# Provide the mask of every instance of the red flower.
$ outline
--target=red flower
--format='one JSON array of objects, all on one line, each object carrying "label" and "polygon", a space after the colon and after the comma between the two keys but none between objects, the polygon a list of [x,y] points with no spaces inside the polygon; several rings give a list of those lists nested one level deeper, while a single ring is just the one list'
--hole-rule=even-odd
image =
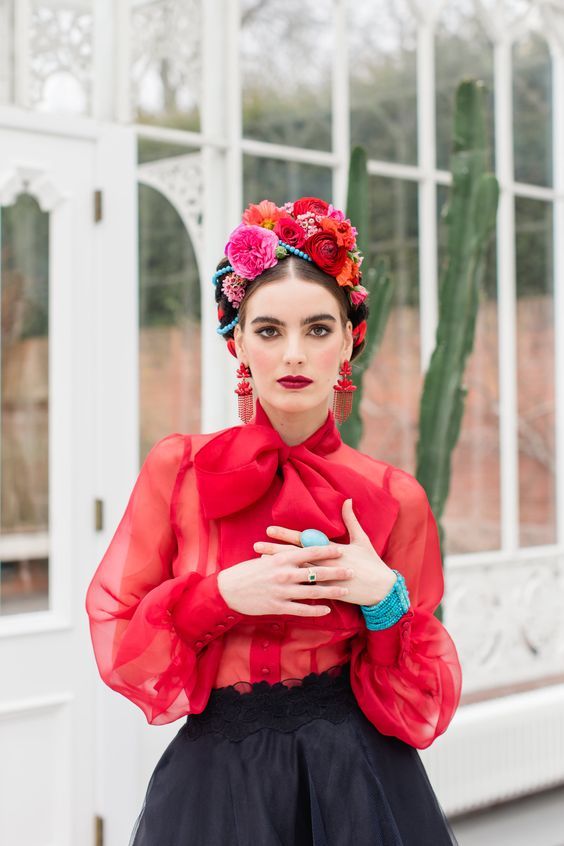
[{"label": "red flower", "polygon": [[321,215],[326,215],[328,211],[329,205],[328,203],[321,199],[316,197],[303,197],[294,202],[293,213],[295,217],[308,212]]},{"label": "red flower", "polygon": [[353,346],[357,346],[363,341],[366,334],[367,326],[367,322],[364,318],[352,331],[353,336],[354,340]]},{"label": "red flower", "polygon": [[321,231],[314,234],[307,239],[304,245],[304,250],[321,269],[333,276],[337,276],[343,267],[347,258],[347,251],[345,247],[338,245],[336,237],[334,233]]},{"label": "red flower", "polygon": [[284,242],[297,248],[301,248],[306,240],[306,234],[302,226],[290,216],[285,216],[278,219],[274,227],[275,234]]}]

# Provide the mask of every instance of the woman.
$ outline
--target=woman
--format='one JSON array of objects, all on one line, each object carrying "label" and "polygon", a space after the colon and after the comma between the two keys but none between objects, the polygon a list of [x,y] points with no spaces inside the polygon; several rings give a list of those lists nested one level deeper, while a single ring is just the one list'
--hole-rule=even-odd
[{"label": "woman", "polygon": [[344,444],[336,424],[346,419],[354,391],[349,364],[362,352],[368,312],[354,228],[341,212],[319,198],[306,197],[280,207],[269,201],[249,206],[230,238],[213,279],[221,333],[239,362],[238,404],[243,424],[207,434],[171,434],[156,442],[146,458],[121,521],[89,587],[86,602],[97,665],[104,682],[139,706],[152,726],[187,718],[155,767],[129,846],[310,846],[439,846],[457,843],[417,754],[447,729],[460,700],[461,672],[455,645],[434,612],[445,590],[437,529],[424,489],[411,474]]}]

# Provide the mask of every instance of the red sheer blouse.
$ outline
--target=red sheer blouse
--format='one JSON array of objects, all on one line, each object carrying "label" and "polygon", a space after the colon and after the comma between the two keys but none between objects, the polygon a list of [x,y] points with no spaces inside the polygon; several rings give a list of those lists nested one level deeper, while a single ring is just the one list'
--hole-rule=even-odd
[{"label": "red sheer blouse", "polygon": [[[379,731],[423,749],[447,729],[460,701],[462,675],[456,648],[444,625],[433,615],[444,593],[444,581],[436,523],[423,487],[409,473],[357,451],[343,442],[330,410],[324,423],[300,445],[286,446],[257,399],[255,416],[250,423],[205,434],[171,434],[156,442],[145,459],[123,515],[88,588],[85,603],[98,670],[105,683],[141,708],[149,724],[161,725],[204,710],[212,688],[245,681],[296,679],[350,660],[352,688],[361,710]],[[342,502],[351,495],[356,515],[382,560],[405,575],[411,606],[395,625],[379,632],[367,629],[359,606],[342,600],[304,600],[332,607],[326,616],[307,618],[295,615],[244,615],[231,608],[218,590],[217,577],[219,570],[256,556],[252,543],[267,539],[266,526],[275,524],[297,529],[318,528],[339,544],[350,542],[341,514]]]}]

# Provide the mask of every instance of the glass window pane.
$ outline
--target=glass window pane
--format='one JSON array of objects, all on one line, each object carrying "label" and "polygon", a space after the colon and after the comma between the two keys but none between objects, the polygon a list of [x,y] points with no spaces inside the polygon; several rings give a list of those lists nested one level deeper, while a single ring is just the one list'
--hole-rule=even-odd
[{"label": "glass window pane", "polygon": [[553,267],[553,204],[531,199],[517,198],[515,203],[516,231],[517,343],[520,531],[520,544],[524,546],[556,543],[555,485],[554,292]]},{"label": "glass window pane", "polygon": [[167,140],[147,138],[138,135],[137,144],[137,156],[138,164],[167,159],[171,159],[178,156],[185,156],[188,151],[185,145],[180,145]]},{"label": "glass window pane", "polygon": [[360,3],[349,0],[347,10],[350,77],[351,144],[364,146],[369,157],[385,161],[415,164],[417,158],[416,23],[406,0],[383,3]]},{"label": "glass window pane", "polygon": [[436,126],[437,168],[449,170],[452,145],[455,95],[457,86],[466,76],[483,80],[487,88],[487,122],[492,168],[495,168],[493,101],[493,50],[480,23],[476,17],[472,0],[457,0],[456,2],[447,4],[437,24],[435,42],[436,108]]},{"label": "glass window pane", "polygon": [[531,33],[526,38],[513,45],[513,107],[514,129],[514,168],[516,181],[547,186],[552,185],[552,83],[551,60],[546,42],[536,34]]},{"label": "glass window pane", "polygon": [[0,0],[0,31],[2,43],[2,48],[0,51],[0,103],[7,104],[13,102],[15,94],[14,89],[14,11],[13,4],[14,0]]},{"label": "glass window pane", "polygon": [[332,2],[318,3],[311,0],[287,0],[282,4],[273,0],[241,0],[241,42],[243,117],[243,137],[304,148],[327,150],[331,148],[331,102],[333,39]]},{"label": "glass window pane", "polygon": [[416,428],[421,381],[420,366],[418,231],[417,184],[407,181],[374,176],[370,178],[370,241],[363,266],[364,273],[382,257],[388,261],[395,283],[392,307],[380,348],[364,374],[362,399],[360,411],[364,429],[359,447],[361,451],[411,472],[415,469]]},{"label": "glass window pane", "polygon": [[30,8],[29,55],[29,89],[27,95],[33,108],[39,111],[72,114],[89,114],[92,106],[93,51],[93,36],[94,22],[92,0],[85,0],[79,3],[67,0],[32,0]]},{"label": "glass window pane", "polygon": [[138,0],[131,6],[131,85],[132,109],[135,122],[155,124],[195,131],[200,130],[200,115],[202,64],[201,0]]},{"label": "glass window pane", "polygon": [[40,210],[35,198],[21,194],[14,205],[0,209],[1,253],[0,277],[1,291],[1,398],[2,402],[1,457],[0,615],[47,610],[49,605],[49,260],[49,214]]},{"label": "glass window pane", "polygon": [[139,185],[139,210],[140,336],[139,344],[140,378],[141,455],[145,455],[156,440],[172,432],[197,432],[201,430],[201,362],[200,347],[201,321],[199,275],[193,243],[179,213],[162,192],[146,185]]},{"label": "glass window pane", "polygon": [[[445,531],[445,545],[448,555],[499,549],[501,544],[500,511],[499,371],[498,352],[498,312],[496,272],[496,243],[493,237],[486,252],[485,274],[480,293],[473,348],[466,365],[463,382],[467,392],[459,437],[452,454],[450,487],[442,521]],[[447,257],[446,253],[448,229],[442,217],[448,195],[447,187],[438,188],[439,238],[439,268],[443,267]]]},{"label": "glass window pane", "polygon": [[243,190],[245,207],[250,203],[257,203],[263,199],[269,199],[280,205],[288,201],[292,201],[302,196],[317,196],[331,203],[332,189],[332,174],[330,169],[314,165],[244,155],[243,160]]}]

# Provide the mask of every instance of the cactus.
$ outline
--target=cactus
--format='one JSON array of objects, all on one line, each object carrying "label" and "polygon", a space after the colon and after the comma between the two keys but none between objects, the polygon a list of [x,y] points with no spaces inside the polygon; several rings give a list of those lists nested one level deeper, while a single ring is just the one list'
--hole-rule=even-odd
[{"label": "cactus", "polygon": [[[416,447],[416,477],[425,489],[438,526],[440,545],[444,549],[444,532],[441,519],[450,486],[451,456],[459,436],[467,390],[462,383],[467,359],[473,348],[480,289],[483,280],[487,247],[495,227],[499,190],[497,179],[488,169],[488,155],[484,105],[485,85],[480,81],[469,79],[459,83],[455,97],[454,134],[451,161],[452,185],[441,218],[448,228],[447,256],[439,279],[439,314],[435,348],[425,375],[419,410],[419,435]],[[363,283],[369,291],[370,315],[366,337],[366,348],[359,360],[352,363],[358,387],[352,412],[341,428],[343,440],[356,448],[363,434],[359,411],[363,375],[381,340],[391,307],[393,284],[382,259],[375,267],[363,268]],[[366,256],[368,224],[368,183],[365,150],[359,146],[351,152],[347,206],[347,216],[354,220],[358,230],[357,243]],[[439,605],[434,614],[442,620],[442,609]]]},{"label": "cactus", "polygon": [[[353,408],[348,418],[340,427],[342,438],[349,445],[357,448],[362,435],[362,423],[359,410],[361,400],[364,371],[370,364],[381,341],[391,308],[393,289],[393,283],[388,271],[387,261],[380,259],[374,267],[366,268],[366,257],[362,266],[362,283],[369,292],[368,302],[370,311],[365,338],[366,346],[361,356],[351,363],[353,371],[353,379],[357,387],[354,397]],[[357,229],[357,246],[367,256],[369,223],[368,202],[368,182],[367,159],[365,149],[357,145],[352,151],[350,158],[346,215],[354,222]]]},{"label": "cactus", "polygon": [[441,273],[439,285],[439,314],[435,348],[425,375],[419,410],[419,436],[416,447],[416,477],[425,489],[438,524],[441,547],[444,535],[440,520],[449,491],[452,453],[459,436],[467,389],[462,383],[466,361],[473,348],[479,293],[485,270],[486,249],[495,226],[499,189],[495,176],[487,170],[488,160],[484,102],[485,86],[481,81],[463,80],[457,88],[455,101],[454,136],[451,160],[452,184],[442,217],[448,228],[447,256]]}]

